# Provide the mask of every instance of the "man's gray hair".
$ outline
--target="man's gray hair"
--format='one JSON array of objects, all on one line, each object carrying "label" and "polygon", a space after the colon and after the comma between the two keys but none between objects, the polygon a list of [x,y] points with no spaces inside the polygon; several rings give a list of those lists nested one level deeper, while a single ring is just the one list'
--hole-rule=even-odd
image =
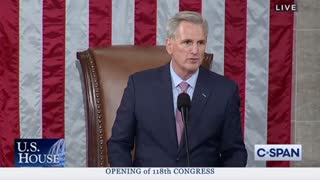
[{"label": "man's gray hair", "polygon": [[167,38],[174,38],[176,34],[176,31],[178,27],[182,21],[186,21],[194,24],[198,24],[202,25],[205,35],[208,35],[208,25],[207,20],[202,17],[199,13],[191,11],[181,11],[171,18],[167,23],[166,32],[167,30]]}]

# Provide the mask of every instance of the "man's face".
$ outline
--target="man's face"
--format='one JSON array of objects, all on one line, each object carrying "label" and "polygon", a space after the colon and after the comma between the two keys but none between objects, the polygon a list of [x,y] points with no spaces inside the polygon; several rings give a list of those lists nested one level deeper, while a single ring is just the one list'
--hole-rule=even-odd
[{"label": "man's face", "polygon": [[201,64],[203,60],[206,47],[207,36],[206,36],[202,26],[203,25],[190,23],[191,22],[182,21],[176,30],[175,37],[173,38],[167,39],[166,44],[166,48],[168,52],[172,57],[172,62],[173,68],[178,75],[183,79],[188,79],[191,75],[195,73]]}]

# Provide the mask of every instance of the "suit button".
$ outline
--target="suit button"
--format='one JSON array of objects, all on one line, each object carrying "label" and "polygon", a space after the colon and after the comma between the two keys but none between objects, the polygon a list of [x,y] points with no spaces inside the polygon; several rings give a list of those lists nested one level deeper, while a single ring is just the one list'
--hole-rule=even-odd
[{"label": "suit button", "polygon": [[177,163],[180,159],[178,156],[176,159]]}]

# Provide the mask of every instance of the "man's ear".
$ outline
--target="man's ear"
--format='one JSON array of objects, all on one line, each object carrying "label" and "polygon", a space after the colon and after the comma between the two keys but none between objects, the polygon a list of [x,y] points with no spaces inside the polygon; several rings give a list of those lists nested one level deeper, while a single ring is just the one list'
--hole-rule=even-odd
[{"label": "man's ear", "polygon": [[172,52],[173,46],[172,48],[173,44],[172,40],[173,42],[172,38],[168,38],[166,41],[166,49],[169,55],[173,54],[172,53]]}]

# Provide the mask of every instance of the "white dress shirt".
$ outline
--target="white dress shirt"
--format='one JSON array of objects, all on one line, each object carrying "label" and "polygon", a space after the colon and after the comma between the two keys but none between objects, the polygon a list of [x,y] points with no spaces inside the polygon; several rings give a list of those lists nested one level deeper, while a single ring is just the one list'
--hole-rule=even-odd
[{"label": "white dress shirt", "polygon": [[[179,84],[184,81],[174,70],[172,66],[172,61],[171,59],[170,66],[170,70],[172,86],[173,96],[174,109],[174,113],[176,112],[177,106],[177,98],[180,93],[181,93],[181,88],[180,90]],[[195,87],[199,72],[199,68],[190,78],[185,81],[186,82],[190,85],[189,86],[187,90],[188,95],[189,95],[191,100],[192,100],[193,94]]]}]

